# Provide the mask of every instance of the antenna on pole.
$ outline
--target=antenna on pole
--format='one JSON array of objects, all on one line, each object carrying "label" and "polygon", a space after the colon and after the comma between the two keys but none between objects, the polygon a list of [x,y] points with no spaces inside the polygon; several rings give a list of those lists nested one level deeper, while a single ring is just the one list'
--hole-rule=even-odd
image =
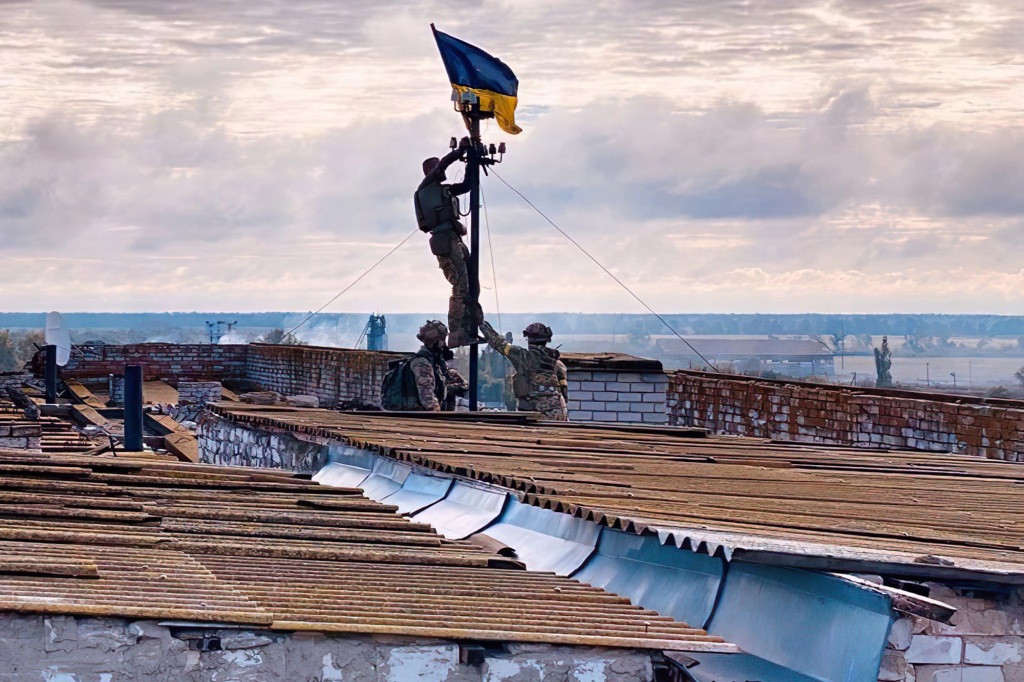
[{"label": "antenna on pole", "polygon": [[59,312],[54,311],[47,313],[45,327],[45,345],[56,347],[56,364],[62,367],[67,365],[70,359],[71,349],[71,342],[70,333],[63,320],[62,316]]},{"label": "antenna on pole", "polygon": [[66,366],[70,359],[71,345],[70,334],[59,312],[54,311],[47,314],[45,325],[45,342],[46,358],[44,377],[46,404],[53,404],[57,402],[58,366]]}]

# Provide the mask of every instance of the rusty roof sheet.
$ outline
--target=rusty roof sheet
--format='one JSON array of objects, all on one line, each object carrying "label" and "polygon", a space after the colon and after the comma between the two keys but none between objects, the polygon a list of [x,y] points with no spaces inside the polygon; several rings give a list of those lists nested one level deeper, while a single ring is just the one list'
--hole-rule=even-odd
[{"label": "rusty roof sheet", "polygon": [[629,531],[658,533],[664,541],[712,553],[736,554],[763,561],[835,570],[872,570],[920,576],[984,575],[1000,581],[1024,582],[1024,470],[1019,464],[954,455],[776,443],[733,437],[674,437],[669,428],[646,432],[550,423],[525,425],[403,418],[397,415],[356,415],[317,410],[264,410],[221,405],[214,408],[220,415],[261,428],[280,429],[331,438],[429,468],[518,490],[526,502]]},{"label": "rusty roof sheet", "polygon": [[555,575],[522,571],[517,564],[466,542],[445,540],[427,526],[395,515],[396,508],[364,498],[357,489],[331,488],[281,472],[183,463],[137,454],[117,456],[50,455],[0,450],[0,610],[238,623],[283,630],[301,630],[704,651],[732,651],[736,648],[703,631],[631,604],[625,598]]},{"label": "rusty roof sheet", "polygon": [[621,353],[610,352],[606,353],[580,353],[566,352],[561,354],[561,358],[569,369],[591,369],[609,371],[663,371],[663,365],[659,360],[639,357]]}]

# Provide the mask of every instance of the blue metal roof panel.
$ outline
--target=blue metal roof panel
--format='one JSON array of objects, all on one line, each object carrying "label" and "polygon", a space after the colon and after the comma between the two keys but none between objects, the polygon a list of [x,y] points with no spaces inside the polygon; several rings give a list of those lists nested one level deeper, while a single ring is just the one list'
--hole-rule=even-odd
[{"label": "blue metal roof panel", "polygon": [[598,524],[565,514],[542,509],[511,499],[498,522],[480,533],[515,549],[517,557],[532,571],[548,571],[561,575],[569,575],[576,571],[595,551],[601,528]]},{"label": "blue metal roof panel", "polygon": [[703,623],[710,617],[724,570],[724,560],[703,554],[681,551],[675,547],[662,545],[655,536],[645,536],[605,529],[601,535],[596,552],[573,577],[584,582],[629,597],[633,603],[691,623]]},{"label": "blue metal roof panel", "polygon": [[505,491],[495,488],[469,484],[461,481],[456,481],[445,498],[417,513],[413,517],[415,521],[431,525],[442,535],[449,539],[463,539],[483,529],[500,516],[508,496]]},{"label": "blue metal roof panel", "polygon": [[399,513],[404,515],[413,514],[444,498],[453,484],[451,477],[432,476],[411,472],[405,480],[401,488],[384,498],[385,503],[397,506]]},{"label": "blue metal roof panel", "polygon": [[[744,651],[813,677],[841,682],[875,682],[891,621],[890,600],[886,597],[860,588],[840,578],[799,570],[731,561],[720,601],[709,626],[731,641],[742,642]],[[780,622],[779,613],[787,616]]]},{"label": "blue metal roof panel", "polygon": [[331,463],[319,470],[311,479],[321,484],[334,487],[351,488],[359,488],[363,482],[370,474],[370,470],[342,463]]}]

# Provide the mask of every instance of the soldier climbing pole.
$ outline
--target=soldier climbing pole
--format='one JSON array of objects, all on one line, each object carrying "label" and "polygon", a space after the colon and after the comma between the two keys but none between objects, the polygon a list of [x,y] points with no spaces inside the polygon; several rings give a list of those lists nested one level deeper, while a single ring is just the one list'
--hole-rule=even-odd
[{"label": "soldier climbing pole", "polygon": [[[470,257],[467,266],[469,285],[470,334],[472,339],[478,339],[480,316],[479,249],[480,171],[487,173],[487,166],[502,162],[505,144],[485,146],[481,139],[480,120],[494,118],[501,129],[510,134],[518,134],[521,130],[514,122],[514,113],[517,102],[518,81],[509,67],[496,58],[476,47],[447,34],[438,31],[430,25],[452,86],[455,107],[462,115],[469,133],[470,143],[466,160],[466,179],[470,184]],[[479,356],[477,344],[469,345],[470,372],[469,383],[469,407],[472,412],[478,409],[479,383]]]}]

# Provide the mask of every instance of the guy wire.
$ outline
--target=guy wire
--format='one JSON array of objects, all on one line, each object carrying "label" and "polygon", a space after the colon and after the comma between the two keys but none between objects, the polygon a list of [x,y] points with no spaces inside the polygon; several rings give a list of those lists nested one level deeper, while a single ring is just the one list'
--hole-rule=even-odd
[{"label": "guy wire", "polygon": [[498,291],[493,246],[489,224],[489,219],[487,211],[486,200],[484,195],[483,184],[480,185],[481,201],[484,210],[486,231],[487,231],[488,247],[492,271],[492,278],[494,290],[496,309],[496,313],[500,332],[504,334],[503,326],[501,320],[500,305]]},{"label": "guy wire", "polygon": [[688,341],[681,335],[660,315],[581,245],[538,208],[524,195],[506,181],[492,167],[491,172],[507,187],[521,198],[554,228],[600,268],[654,316],[674,335],[688,347],[708,366],[717,371],[717,367],[709,361]]},{"label": "guy wire", "polygon": [[306,316],[302,321],[290,330],[286,332],[285,336],[291,334],[330,305],[340,297],[351,289],[360,281],[377,267],[385,260],[393,254],[411,238],[419,229],[417,226],[413,231],[394,247],[354,280],[340,292],[315,311]]}]

